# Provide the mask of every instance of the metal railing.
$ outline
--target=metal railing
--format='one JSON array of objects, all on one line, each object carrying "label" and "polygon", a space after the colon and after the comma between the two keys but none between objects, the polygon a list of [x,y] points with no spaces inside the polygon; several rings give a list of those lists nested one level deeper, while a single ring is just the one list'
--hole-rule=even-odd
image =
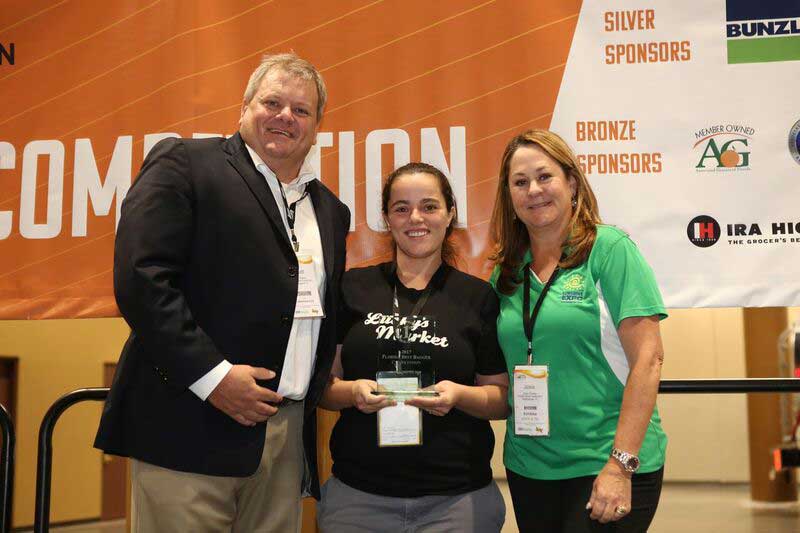
[{"label": "metal railing", "polygon": [[[101,401],[106,399],[109,388],[88,388],[74,391],[63,396],[51,406],[41,423],[39,436],[34,533],[49,533],[50,494],[52,467],[52,437],[55,425],[62,413],[72,405],[86,400]],[[743,379],[704,379],[682,380],[662,380],[658,389],[661,394],[713,394],[736,393],[781,393],[800,392],[800,379],[768,378],[747,378]]]},{"label": "metal railing", "polygon": [[0,533],[8,533],[11,529],[11,522],[13,495],[14,459],[15,435],[13,422],[8,412],[4,406],[0,403],[0,430],[2,433],[2,440],[0,440]]},{"label": "metal railing", "polygon": [[658,393],[663,394],[679,393],[684,394],[696,394],[709,393],[714,394],[737,393],[763,393],[767,392],[782,393],[800,392],[800,379],[792,378],[734,378],[730,379],[701,379],[679,380],[661,380]]},{"label": "metal railing", "polygon": [[34,533],[49,533],[49,520],[52,465],[52,438],[55,426],[59,418],[67,408],[77,403],[88,400],[99,401],[105,401],[110,388],[86,388],[76,390],[66,394],[53,403],[45,415],[40,426],[38,444],[38,452],[35,511]]}]

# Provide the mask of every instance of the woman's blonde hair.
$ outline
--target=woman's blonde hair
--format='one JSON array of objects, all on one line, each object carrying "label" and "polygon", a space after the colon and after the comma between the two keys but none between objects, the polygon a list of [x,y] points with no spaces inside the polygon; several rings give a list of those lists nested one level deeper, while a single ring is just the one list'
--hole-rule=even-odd
[{"label": "woman's blonde hair", "polygon": [[564,254],[558,265],[563,268],[572,268],[582,263],[588,258],[596,236],[596,226],[601,223],[596,198],[573,152],[561,137],[547,130],[533,129],[517,135],[507,145],[502,158],[495,202],[491,222],[491,231],[496,244],[495,252],[489,257],[501,268],[496,286],[502,294],[511,294],[520,282],[516,275],[524,256],[530,245],[529,234],[524,224],[516,217],[509,188],[509,173],[510,161],[519,147],[537,146],[560,165],[568,180],[571,176],[576,181],[576,191],[573,197],[574,208],[569,223],[567,236],[563,244]]}]

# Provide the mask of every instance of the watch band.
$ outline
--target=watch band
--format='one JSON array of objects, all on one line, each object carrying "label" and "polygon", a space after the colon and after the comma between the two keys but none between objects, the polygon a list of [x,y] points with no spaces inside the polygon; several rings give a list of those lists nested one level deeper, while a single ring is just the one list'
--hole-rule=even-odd
[{"label": "watch band", "polygon": [[639,469],[640,463],[639,457],[635,455],[617,448],[612,448],[610,455],[619,462],[626,471],[630,473],[635,473]]}]

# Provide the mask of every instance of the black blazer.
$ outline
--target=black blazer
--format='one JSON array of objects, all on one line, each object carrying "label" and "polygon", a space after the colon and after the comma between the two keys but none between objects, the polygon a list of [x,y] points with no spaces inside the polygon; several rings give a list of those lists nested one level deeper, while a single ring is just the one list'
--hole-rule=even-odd
[{"label": "black blazer", "polygon": [[[298,265],[277,206],[263,176],[256,169],[239,134],[227,139],[167,139],[154,146],[124,201],[115,244],[114,281],[116,301],[132,332],[122,351],[110,393],[104,407],[95,446],[115,455],[129,456],[170,469],[211,475],[250,476],[259,465],[267,424],[244,427],[191,392],[187,387],[226,358],[232,363],[266,367],[278,375],[265,385],[275,391],[279,383],[294,312],[298,280]],[[316,179],[308,185],[320,231],[327,281],[324,303],[326,315],[321,326],[315,365],[305,405],[304,443],[312,475],[311,492],[318,496],[315,409],[329,375],[335,351],[335,325],[340,281],[345,265],[345,239],[350,226],[350,210]]]}]

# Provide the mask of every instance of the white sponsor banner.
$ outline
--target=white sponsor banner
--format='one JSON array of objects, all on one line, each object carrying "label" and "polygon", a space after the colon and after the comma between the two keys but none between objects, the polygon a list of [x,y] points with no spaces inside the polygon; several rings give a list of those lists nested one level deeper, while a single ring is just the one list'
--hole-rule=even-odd
[{"label": "white sponsor banner", "polygon": [[761,61],[755,48],[753,62],[728,63],[726,0],[651,2],[624,0],[612,2],[584,2],[551,125],[576,150],[597,195],[603,221],[628,231],[654,269],[668,307],[800,306],[800,165],[790,150],[790,134],[800,117],[797,93],[800,60]]}]

